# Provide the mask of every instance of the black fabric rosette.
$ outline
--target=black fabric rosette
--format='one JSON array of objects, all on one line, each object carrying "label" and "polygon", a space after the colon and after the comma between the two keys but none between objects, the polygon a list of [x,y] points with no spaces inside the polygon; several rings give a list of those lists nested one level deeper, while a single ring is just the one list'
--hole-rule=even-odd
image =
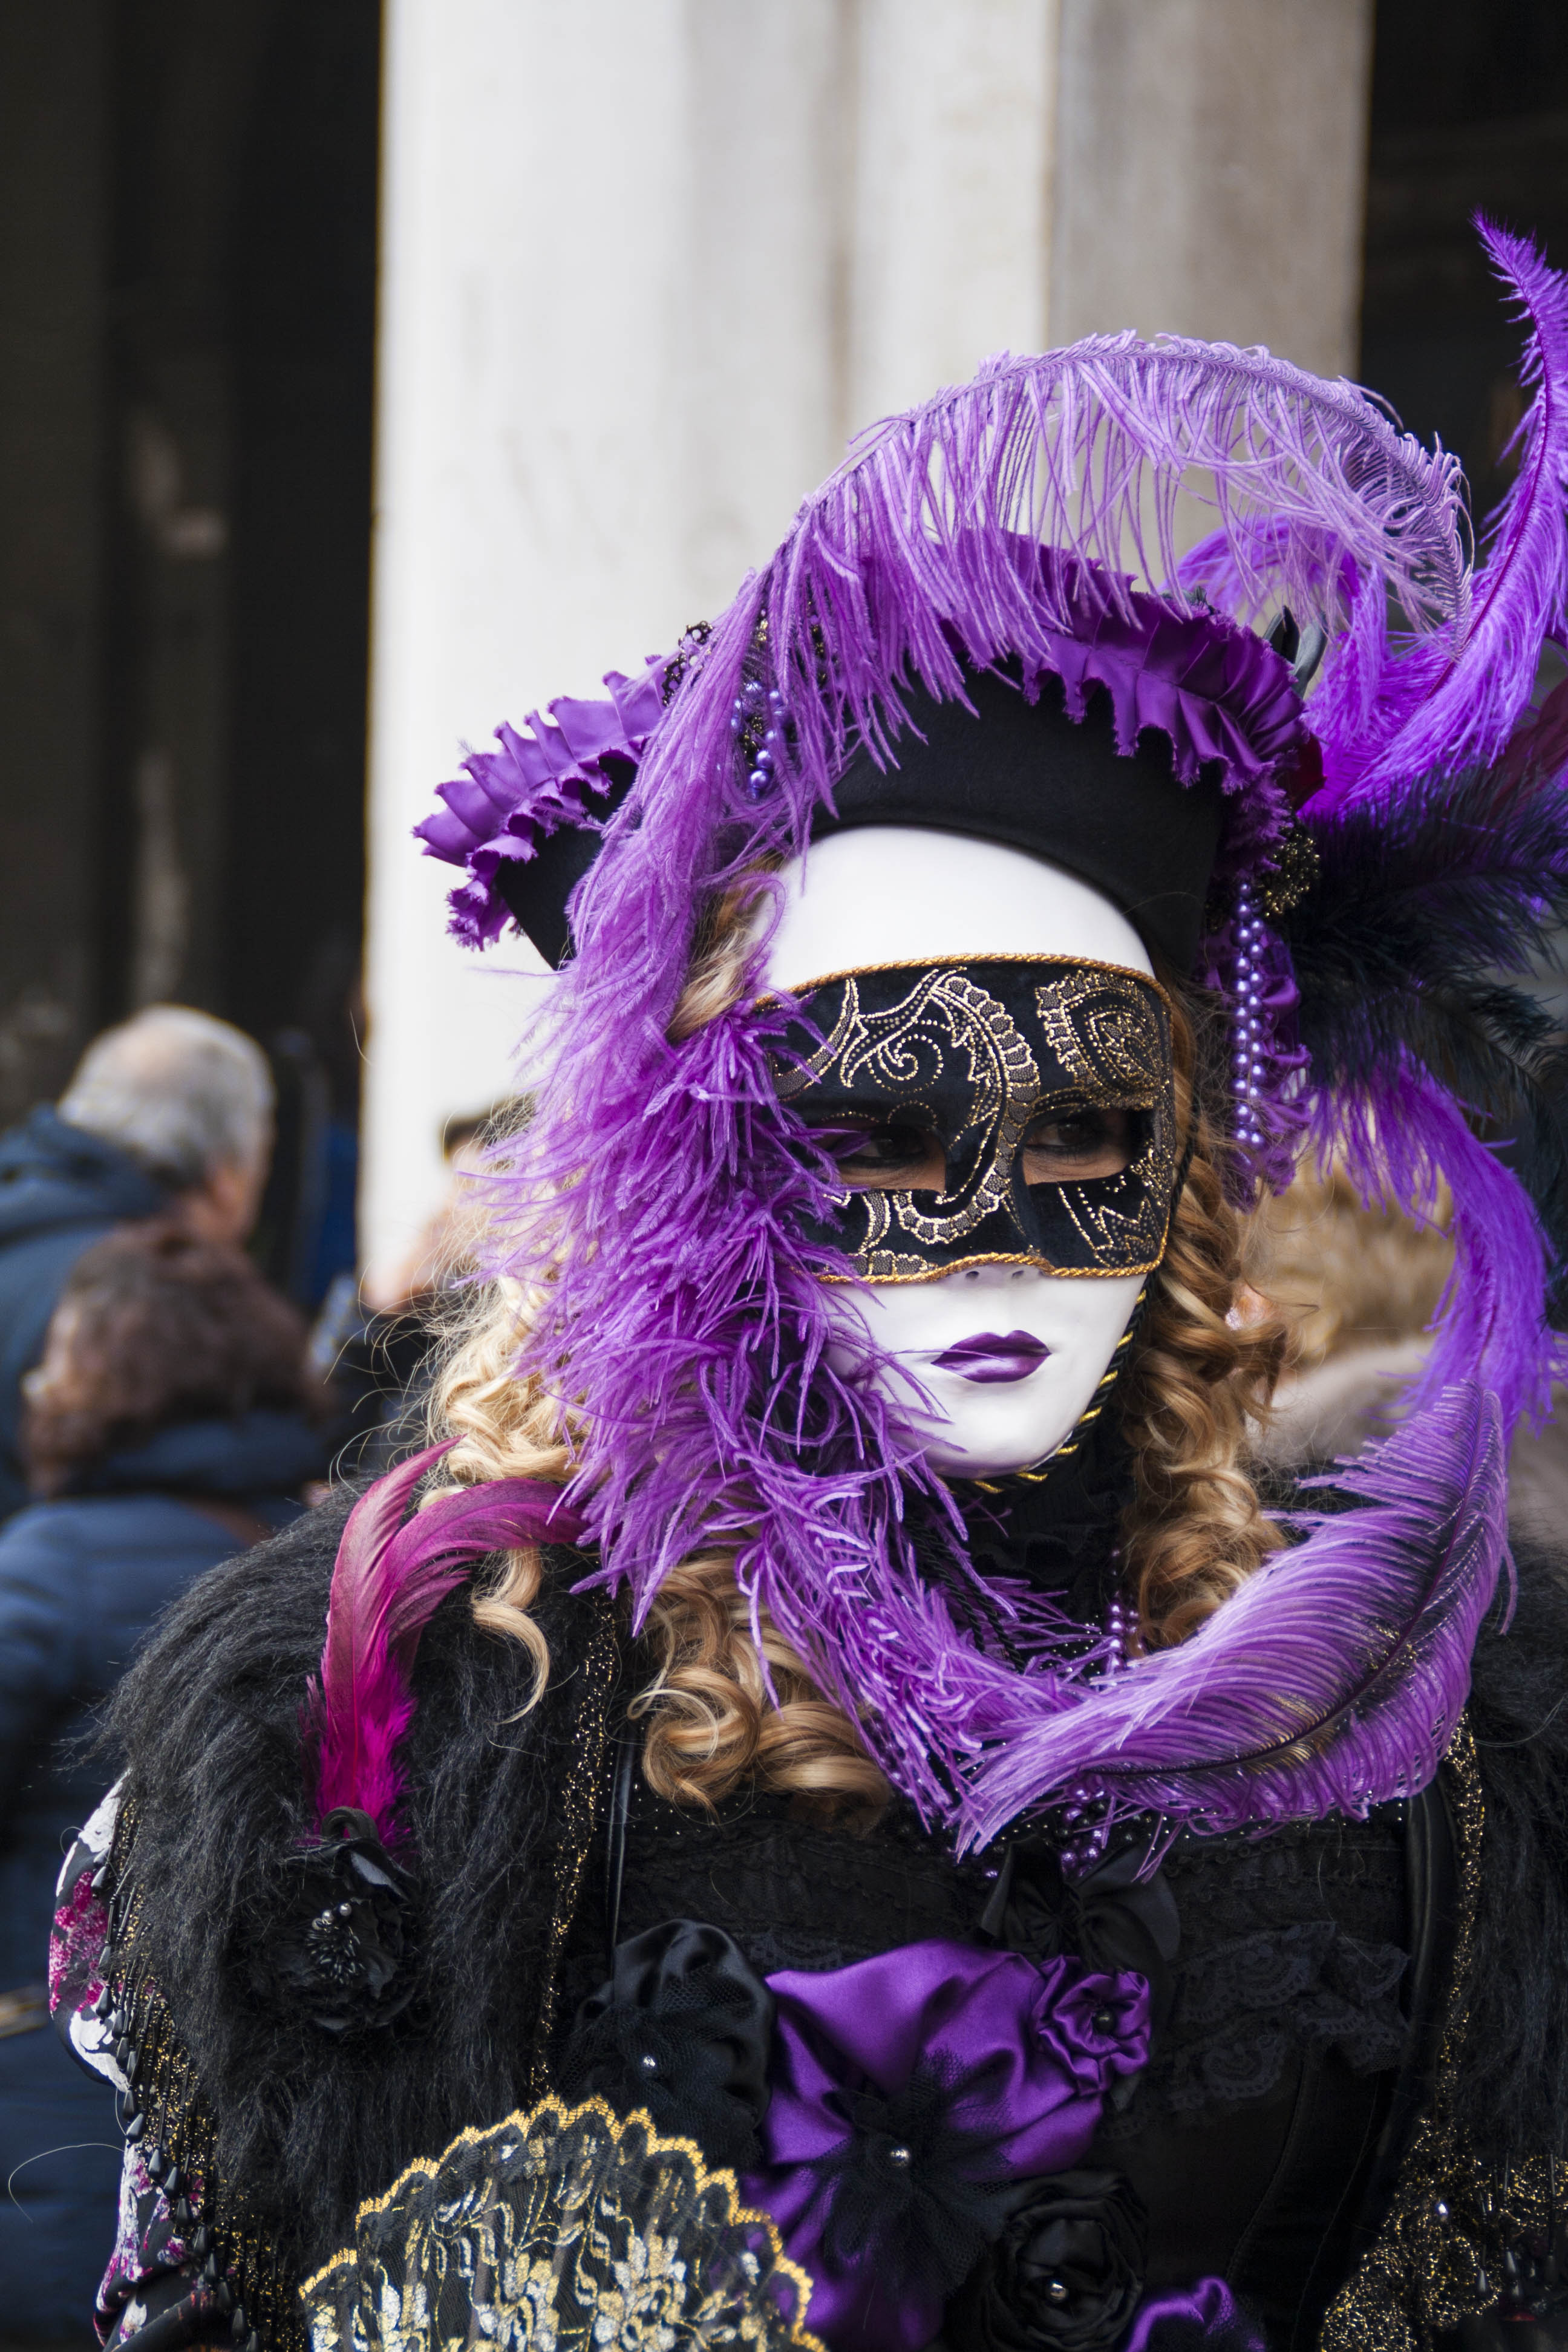
[{"label": "black fabric rosette", "polygon": [[1063,1871],[1058,1853],[1046,1841],[1030,1839],[1013,1846],[982,1926],[1002,1945],[1038,1963],[1068,1951],[1079,1955],[1090,1967],[1110,1973],[1133,1970],[1149,1983],[1152,2017],[1156,2035],[1168,2021],[1174,2000],[1174,1965],[1180,1947],[1180,1918],[1167,1879],[1161,1869],[1146,1870],[1146,1846],[1139,1841],[1108,1855],[1083,1874],[1070,1876]]},{"label": "black fabric rosette", "polygon": [[373,1817],[357,1808],[339,1807],[325,1815],[321,1843],[290,1857],[294,1882],[281,1921],[266,1940],[262,1969],[276,1997],[304,2009],[317,2026],[335,2037],[386,2026],[405,2011],[413,1994],[413,1971],[405,1965],[414,1883],[381,1843]]},{"label": "black fabric rosette", "polygon": [[774,1998],[727,1934],[712,1926],[679,1918],[661,1924],[615,1948],[612,1976],[580,2008],[555,2072],[562,2095],[574,2103],[598,2094],[619,2114],[645,2110],[659,2131],[694,2140],[709,2165],[745,2171],[761,2160],[758,2129],[768,2105],[768,2060],[775,2013]]},{"label": "black fabric rosette", "polygon": [[889,2277],[917,2281],[942,2297],[963,2281],[1004,2221],[1009,2192],[1007,2184],[978,2173],[988,2142],[963,2123],[964,2103],[976,2090],[974,2078],[961,2078],[954,2068],[921,2063],[900,2093],[888,2098],[874,2090],[843,2091],[837,2096],[850,2133],[841,2148],[820,2164],[826,2216],[820,2243],[830,2268],[840,2273],[871,2263]]},{"label": "black fabric rosette", "polygon": [[1142,2296],[1147,2240],[1146,2216],[1134,2190],[1121,2175],[1082,2168],[1033,2181],[951,2307],[947,2335],[969,2352],[1107,2352],[1125,2335]]}]

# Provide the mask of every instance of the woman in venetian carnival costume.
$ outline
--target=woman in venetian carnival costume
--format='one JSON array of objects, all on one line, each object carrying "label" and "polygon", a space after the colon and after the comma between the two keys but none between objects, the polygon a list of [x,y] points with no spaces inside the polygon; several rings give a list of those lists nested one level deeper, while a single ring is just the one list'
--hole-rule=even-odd
[{"label": "woman in venetian carnival costume", "polygon": [[[1404,438],[1365,396],[1255,352],[1121,336],[1015,362],[868,434],[722,617],[602,704],[558,703],[446,788],[426,845],[463,867],[454,921],[478,945],[514,919],[559,963],[536,1118],[497,1148],[488,1181],[489,1267],[436,1390],[433,1444],[366,1492],[202,1581],[126,1681],[115,1719],[127,1769],[63,1876],[56,2000],[73,2046],[121,2085],[128,2147],[121,2235],[100,2303],[114,2345],[826,2344],[835,2352],[1568,2344],[1561,2157],[1568,2147],[1567,1603],[1551,1561],[1507,1555],[1505,1444],[1550,1398],[1552,1294],[1568,1225],[1553,1034],[1514,981],[1568,907],[1561,719],[1531,706],[1542,643],[1564,629],[1568,291],[1525,246],[1486,233],[1530,325],[1532,397],[1510,499],[1472,563],[1454,463]],[[1250,1213],[1309,1147],[1417,1217],[1451,1188],[1457,1261],[1429,1364],[1392,1438],[1317,1484],[1270,1495],[1247,1468],[1285,1337],[1248,1287]],[[1184,482],[1212,501],[1211,534],[1183,556],[1174,515]]]}]

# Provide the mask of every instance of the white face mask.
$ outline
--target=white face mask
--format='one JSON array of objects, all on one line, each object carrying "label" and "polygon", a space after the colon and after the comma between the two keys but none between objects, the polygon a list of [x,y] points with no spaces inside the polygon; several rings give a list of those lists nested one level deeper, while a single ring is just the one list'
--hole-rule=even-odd
[{"label": "white face mask", "polygon": [[[931,1279],[832,1286],[828,1297],[843,1335],[835,1368],[876,1381],[919,1438],[931,1466],[947,1475],[996,1475],[1039,1464],[1069,1435],[1104,1377],[1147,1277],[1137,1274],[1063,1277],[1027,1265],[975,1265]],[[968,836],[881,825],[830,836],[784,870],[784,909],[768,952],[768,979],[792,991],[832,972],[958,959],[1016,956],[1076,958],[1152,972],[1145,948],[1124,917],[1092,887],[1026,854]]]}]

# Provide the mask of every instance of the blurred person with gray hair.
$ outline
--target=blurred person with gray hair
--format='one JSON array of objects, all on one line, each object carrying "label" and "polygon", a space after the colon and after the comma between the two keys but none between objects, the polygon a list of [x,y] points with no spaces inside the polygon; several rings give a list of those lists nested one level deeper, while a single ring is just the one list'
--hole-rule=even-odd
[{"label": "blurred person with gray hair", "polygon": [[158,1004],[103,1034],[89,1045],[58,1105],[41,1105],[0,1138],[0,1521],[27,1501],[26,1472],[19,1457],[22,1381],[39,1359],[60,1288],[81,1253],[118,1224],[168,1214],[204,1241],[244,1242],[255,1223],[272,1148],[273,1084],[266,1056],[254,1041],[226,1023],[187,1007]]}]

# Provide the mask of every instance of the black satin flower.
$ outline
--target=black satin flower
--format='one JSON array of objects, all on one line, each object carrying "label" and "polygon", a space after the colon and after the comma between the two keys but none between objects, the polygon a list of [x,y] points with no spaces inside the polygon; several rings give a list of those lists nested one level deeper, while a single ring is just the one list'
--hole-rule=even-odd
[{"label": "black satin flower", "polygon": [[335,2036],[386,2025],[404,2011],[413,1995],[412,1970],[405,1965],[407,1921],[414,1884],[382,1846],[372,1816],[355,1808],[340,1808],[326,1815],[321,1843],[291,1857],[296,1882],[284,1916],[267,1940],[263,1966],[273,1990],[286,2001],[304,2008],[315,2024]]},{"label": "black satin flower", "polygon": [[1046,1841],[1021,1841],[1011,1854],[1005,1886],[1000,1888],[984,1924],[1003,1946],[1037,1962],[1068,1952],[1078,1955],[1093,1969],[1111,1974],[1133,1971],[1149,1982],[1152,2013],[1156,2032],[1166,2023],[1174,2000],[1173,1965],[1180,1945],[1180,1924],[1174,1900],[1162,1869],[1143,1875],[1144,1846],[1138,1841],[1102,1859],[1083,1875],[1070,1878],[1062,1871],[1059,1853]]},{"label": "black satin flower", "polygon": [[598,2094],[623,2115],[641,2107],[662,2131],[695,2140],[711,2166],[744,2170],[761,2162],[759,2127],[769,2101],[767,2068],[775,2010],[773,1995],[726,1934],[704,1923],[673,1919],[616,1947],[612,1976],[580,2009],[555,2070],[562,2095],[574,2102]]},{"label": "black satin flower", "polygon": [[1125,2334],[1142,2294],[1147,2238],[1146,2216],[1131,2185],[1115,2173],[1082,2169],[1045,2178],[1033,2184],[952,2306],[952,2337],[977,2352],[1104,2352]]}]

